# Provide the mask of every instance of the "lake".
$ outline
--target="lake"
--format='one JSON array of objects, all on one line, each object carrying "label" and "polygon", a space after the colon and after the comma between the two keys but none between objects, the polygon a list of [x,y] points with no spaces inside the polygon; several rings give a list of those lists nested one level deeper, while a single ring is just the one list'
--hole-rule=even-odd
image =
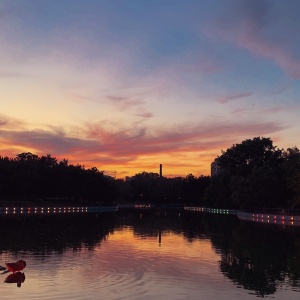
[{"label": "lake", "polygon": [[254,299],[258,297],[269,297],[275,299],[300,299],[300,228],[279,225],[259,224],[238,220],[236,216],[186,211],[166,210],[136,210],[124,209],[116,212],[86,213],[88,212],[26,215],[0,215],[0,265],[22,259],[26,261],[22,283],[3,283],[11,273],[1,274],[1,299],[173,299]]}]

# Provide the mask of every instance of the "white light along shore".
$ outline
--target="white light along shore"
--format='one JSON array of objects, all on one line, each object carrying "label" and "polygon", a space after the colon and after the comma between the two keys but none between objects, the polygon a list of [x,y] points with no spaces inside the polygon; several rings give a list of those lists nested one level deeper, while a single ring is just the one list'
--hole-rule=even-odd
[{"label": "white light along shore", "polygon": [[0,215],[23,214],[29,215],[36,214],[57,214],[78,213],[101,212],[111,212],[116,211],[119,209],[117,207],[111,206],[101,206],[89,207],[83,206],[85,207],[79,206],[60,206],[55,207],[49,206],[43,207],[39,207],[35,206],[37,207],[0,207]]},{"label": "white light along shore", "polygon": [[[202,212],[206,213],[236,215],[240,220],[256,222],[270,224],[285,225],[294,226],[300,226],[300,215],[273,214],[263,213],[254,213],[242,212],[237,210],[225,209],[221,209],[198,207],[191,207],[185,206],[184,209],[189,211]],[[113,212],[118,210],[118,206],[96,206],[90,207],[84,206],[63,206],[55,207],[48,206],[44,207],[0,207],[0,215],[4,215],[23,214],[27,215],[38,214],[58,214],[79,213],[102,212]],[[141,206],[131,206],[136,208]]]},{"label": "white light along shore", "polygon": [[300,215],[277,214],[259,213],[254,213],[242,212],[237,210],[223,209],[217,209],[198,207],[184,207],[185,210],[204,212],[208,213],[221,214],[230,214],[237,215],[238,218],[243,221],[249,221],[261,223],[272,224],[283,225],[296,226],[300,226]]},{"label": "white light along shore", "polygon": [[210,213],[217,214],[226,214],[237,215],[238,211],[239,210],[227,209],[218,209],[214,208],[198,207],[193,207],[185,206],[184,208],[185,210],[194,211]]}]

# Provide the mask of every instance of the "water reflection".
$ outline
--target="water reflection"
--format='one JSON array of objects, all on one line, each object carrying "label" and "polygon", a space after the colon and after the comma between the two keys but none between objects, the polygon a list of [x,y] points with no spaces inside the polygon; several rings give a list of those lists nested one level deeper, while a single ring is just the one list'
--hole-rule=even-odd
[{"label": "water reflection", "polygon": [[[61,215],[4,216],[0,219],[1,233],[0,254],[4,256],[17,257],[24,253],[30,261],[26,281],[37,282],[34,286],[39,286],[41,291],[48,291],[48,282],[57,286],[57,294],[49,294],[49,299],[62,299],[69,298],[71,291],[78,289],[85,289],[85,296],[90,295],[90,299],[97,299],[96,293],[100,290],[106,294],[106,299],[162,299],[162,291],[171,290],[175,286],[181,293],[163,299],[197,299],[200,291],[208,299],[214,298],[213,291],[222,291],[223,299],[230,299],[237,294],[238,286],[249,293],[262,297],[288,291],[300,291],[300,228],[276,227],[239,221],[235,216],[208,214],[197,212],[181,211],[123,210],[112,213]],[[6,283],[13,282],[20,286],[25,280],[24,272],[4,279]],[[75,294],[74,299],[83,299],[79,294]],[[25,284],[24,288],[30,289],[30,285]],[[208,286],[214,287],[208,293]]]},{"label": "water reflection", "polygon": [[142,236],[151,236],[158,237],[158,242],[160,246],[163,242],[163,237],[166,232],[171,231],[178,234],[183,234],[184,238],[190,243],[204,239],[209,239],[216,253],[220,254],[220,258],[219,265],[220,271],[236,285],[252,292],[257,296],[263,296],[274,294],[280,286],[284,285],[289,287],[295,291],[300,291],[300,228],[284,227],[275,227],[274,225],[262,224],[255,224],[240,221],[234,216],[226,216],[209,214],[189,213],[184,212],[179,216],[169,214],[168,217],[153,218],[153,216],[144,215],[143,222],[136,220],[126,224],[133,226],[135,234]]},{"label": "water reflection", "polygon": [[46,254],[55,251],[62,253],[65,249],[70,248],[80,250],[83,246],[91,250],[95,248],[109,233],[114,231],[115,225],[115,213],[104,213],[96,214],[66,215],[34,215],[30,216],[20,215],[7,216],[0,218],[0,226],[7,229],[1,231],[1,235],[0,252],[11,251],[11,252],[34,251],[36,255],[41,254]]},{"label": "water reflection", "polygon": [[21,272],[15,272],[17,273],[13,273],[9,275],[8,275],[4,281],[4,283],[16,283],[17,285],[17,287],[21,287],[21,284],[24,283],[25,279],[25,274]]},{"label": "water reflection", "polygon": [[221,255],[220,266],[220,271],[237,285],[254,292],[257,296],[264,296],[274,294],[278,288],[283,285],[291,287],[294,290],[300,291],[300,262],[299,258],[300,248],[300,233],[299,228],[285,227],[277,227],[274,225],[255,224],[246,222],[240,222],[234,218],[222,221],[222,217],[215,217],[205,215],[203,219],[205,230],[210,237],[212,244]]},{"label": "water reflection", "polygon": [[300,266],[299,261],[300,245],[299,232],[296,232],[291,229],[279,230],[276,228],[265,226],[258,226],[258,224],[242,224],[231,231],[233,232],[230,241],[229,250],[222,249],[222,256],[220,266],[221,271],[234,282],[242,286],[246,289],[253,290],[257,295],[262,296],[274,294],[279,286],[283,284],[291,287],[299,292],[300,282]]}]

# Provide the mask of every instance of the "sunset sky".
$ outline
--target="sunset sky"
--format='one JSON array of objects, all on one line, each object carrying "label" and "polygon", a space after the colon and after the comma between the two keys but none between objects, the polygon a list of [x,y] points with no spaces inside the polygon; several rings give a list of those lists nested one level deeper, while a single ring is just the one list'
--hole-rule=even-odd
[{"label": "sunset sky", "polygon": [[120,179],[141,172],[159,172],[159,164],[163,164],[163,175],[168,177],[185,176],[190,173],[196,176],[210,175],[210,162],[224,150],[245,139],[259,136],[270,137],[279,148],[299,146],[300,126],[300,0],[63,0],[0,0],[0,155],[12,157],[22,152],[31,152],[38,155],[49,154],[60,159],[66,158],[71,163],[97,168]]}]

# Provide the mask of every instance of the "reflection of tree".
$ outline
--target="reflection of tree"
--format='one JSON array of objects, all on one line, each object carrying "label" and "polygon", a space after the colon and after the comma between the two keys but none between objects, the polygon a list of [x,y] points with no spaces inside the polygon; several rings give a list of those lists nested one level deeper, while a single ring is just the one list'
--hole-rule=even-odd
[{"label": "reflection of tree", "polygon": [[276,291],[276,278],[271,274],[267,274],[265,268],[260,265],[257,269],[250,260],[246,258],[242,258],[240,259],[229,254],[226,254],[222,256],[220,267],[222,273],[223,273],[230,279],[235,283],[242,285],[246,289],[255,291],[257,295],[263,296],[265,295],[274,294]]},{"label": "reflection of tree", "polygon": [[145,237],[154,237],[158,238],[159,234],[163,234],[171,231],[181,235],[182,229],[179,212],[176,210],[163,210],[165,209],[157,210],[148,210],[138,209],[134,210],[130,209],[119,213],[122,214],[121,223],[120,225],[126,227],[131,226],[135,235]]},{"label": "reflection of tree", "polygon": [[25,216],[17,215],[0,218],[1,236],[0,252],[8,251],[13,252],[28,251],[32,251],[36,253],[44,254],[53,251],[63,252],[67,248],[72,248],[78,250],[84,247],[92,249],[99,243],[106,238],[108,234],[114,231],[115,225],[115,215],[112,213],[102,213],[100,214],[75,214],[53,215],[43,215]]},{"label": "reflection of tree", "polygon": [[242,223],[241,225],[233,227],[229,233],[230,235],[226,240],[224,245],[220,239],[211,239],[217,249],[221,249],[220,271],[235,283],[242,286],[246,289],[254,291],[256,295],[263,296],[275,293],[279,283],[288,282],[292,285],[296,283],[300,273],[300,265],[296,266],[293,261],[293,257],[297,257],[300,249],[296,243],[298,237],[291,232],[287,232],[257,224],[259,228],[251,224]]},{"label": "reflection of tree", "polygon": [[0,219],[1,237],[0,252],[17,252],[28,251],[39,254],[46,254],[53,251],[62,252],[69,248],[79,250],[84,247],[92,250],[117,228],[128,227],[132,228],[135,235],[142,237],[154,237],[158,239],[158,243],[164,244],[164,234],[172,233],[182,235],[190,243],[202,239],[209,239],[215,252],[220,254],[220,271],[235,284],[253,292],[258,296],[270,295],[275,293],[278,285],[282,283],[300,292],[300,230],[296,228],[283,229],[262,224],[255,224],[239,221],[235,216],[214,214],[206,214],[194,212],[173,210],[137,210],[127,209],[114,213],[90,214],[44,215],[22,216],[23,215],[4,216]]},{"label": "reflection of tree", "polygon": [[242,223],[234,216],[207,214],[191,213],[182,218],[183,222],[183,233],[187,239],[191,242],[198,239],[209,238],[215,251],[221,255],[220,266],[220,271],[233,282],[237,285],[254,292],[258,296],[262,297],[266,295],[274,294],[279,284],[284,283],[300,291],[300,258],[299,260],[300,247],[299,228],[287,228],[283,230],[276,227],[272,227],[261,224]]}]

